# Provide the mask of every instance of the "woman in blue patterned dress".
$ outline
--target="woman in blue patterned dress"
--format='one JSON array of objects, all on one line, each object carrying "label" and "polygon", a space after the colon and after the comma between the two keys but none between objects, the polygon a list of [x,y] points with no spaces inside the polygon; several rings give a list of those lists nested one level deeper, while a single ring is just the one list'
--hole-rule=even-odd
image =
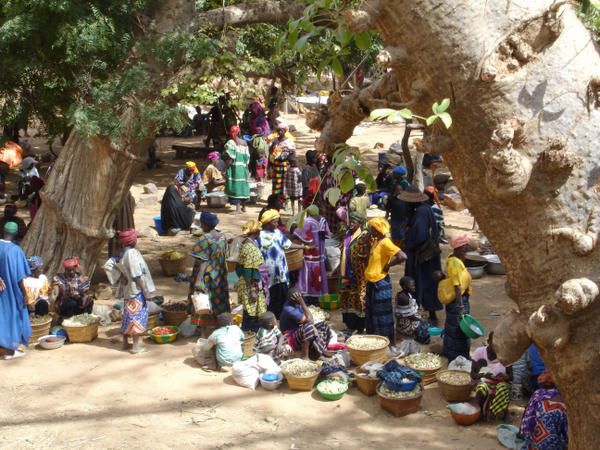
[{"label": "woman in blue patterned dress", "polygon": [[211,312],[209,316],[197,314],[192,316],[192,323],[202,327],[216,327],[216,316],[222,313],[230,311],[226,261],[227,247],[227,241],[223,233],[215,229],[219,222],[217,215],[207,212],[201,212],[200,222],[203,233],[193,247],[191,254],[195,261],[193,268],[190,286],[190,295],[197,291],[208,294],[211,305]]}]

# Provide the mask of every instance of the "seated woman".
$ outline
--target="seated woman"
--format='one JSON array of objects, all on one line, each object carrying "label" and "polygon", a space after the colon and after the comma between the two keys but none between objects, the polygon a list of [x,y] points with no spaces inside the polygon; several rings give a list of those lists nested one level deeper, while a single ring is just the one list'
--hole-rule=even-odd
[{"label": "seated woman", "polygon": [[488,336],[488,345],[477,348],[471,357],[473,361],[472,368],[472,377],[479,380],[476,387],[476,397],[480,406],[483,419],[492,418],[503,418],[508,412],[508,408],[510,401],[510,381],[512,377],[512,372],[510,367],[506,367],[498,361],[493,344],[493,331]]},{"label": "seated woman", "polygon": [[166,190],[161,203],[161,220],[163,229],[170,234],[175,234],[182,230],[190,230],[195,214],[193,210],[185,205],[177,188],[173,184],[166,189]]},{"label": "seated woman", "polygon": [[419,313],[419,307],[413,295],[416,291],[415,286],[415,282],[413,278],[406,276],[400,279],[400,286],[402,290],[396,295],[396,307],[395,311],[396,319],[396,339],[412,339],[422,344],[429,344],[430,340],[427,324],[421,317]]},{"label": "seated woman", "polygon": [[56,298],[56,310],[62,318],[66,318],[85,313],[92,313],[93,305],[93,297],[89,295],[90,281],[88,277],[81,274],[79,260],[75,257],[64,259],[63,263],[64,273],[55,275],[54,283],[58,288],[58,294]]},{"label": "seated woman", "polygon": [[208,154],[209,163],[204,171],[202,177],[202,181],[207,193],[219,191],[224,191],[225,187],[225,180],[221,170],[217,167],[217,163],[220,159],[220,154],[217,152],[212,152]]},{"label": "seated woman", "polygon": [[289,289],[289,296],[288,301],[284,304],[280,319],[281,330],[283,333],[287,342],[293,350],[302,352],[302,357],[305,359],[317,360],[324,352],[332,335],[328,325],[324,321],[314,324],[312,316],[299,290],[295,288]]},{"label": "seated woman", "polygon": [[174,181],[177,188],[180,192],[185,204],[193,204],[198,209],[202,192],[203,191],[202,178],[196,165],[192,160],[185,163],[185,167],[178,171]]},{"label": "seated woman", "polygon": [[27,296],[28,308],[36,316],[44,316],[49,314],[49,298],[52,288],[48,279],[43,272],[43,268],[44,262],[42,258],[37,256],[33,256],[27,259],[27,260],[31,273],[31,275],[24,279],[23,283]]},{"label": "seated woman", "polygon": [[566,406],[559,391],[555,386],[548,372],[544,372],[538,378],[539,389],[534,392],[524,412],[520,426],[519,434],[525,440],[522,450],[562,450],[568,448],[568,424]]}]

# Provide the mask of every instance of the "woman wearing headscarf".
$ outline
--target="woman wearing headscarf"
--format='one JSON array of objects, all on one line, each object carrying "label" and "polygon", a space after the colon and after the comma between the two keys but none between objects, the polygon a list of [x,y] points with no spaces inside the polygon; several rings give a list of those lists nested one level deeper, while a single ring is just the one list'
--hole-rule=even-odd
[{"label": "woman wearing headscarf", "polygon": [[305,297],[313,297],[317,298],[328,293],[328,286],[327,273],[325,261],[326,257],[325,241],[331,234],[327,223],[325,219],[319,215],[319,208],[315,205],[311,205],[306,211],[306,215],[302,230],[296,230],[294,234],[307,248],[304,252],[303,266],[300,270],[298,282],[296,286]]},{"label": "woman wearing headscarf", "polygon": [[203,188],[202,183],[202,178],[195,162],[191,161],[185,162],[185,167],[181,168],[177,173],[175,177],[175,184],[180,192],[182,198],[186,204],[194,204],[196,209],[199,205]]},{"label": "woman wearing headscarf", "polygon": [[185,205],[180,195],[179,190],[173,185],[169,185],[166,190],[161,203],[161,221],[163,229],[168,233],[175,234],[179,231],[184,230],[189,230],[194,220],[195,215],[193,210]]},{"label": "woman wearing headscarf", "polygon": [[259,135],[265,137],[270,134],[270,129],[269,124],[266,118],[264,107],[264,99],[261,100],[262,96],[255,98],[257,99],[250,104],[250,119],[249,130],[252,135]]},{"label": "woman wearing headscarf", "polygon": [[272,186],[272,194],[284,196],[284,182],[287,169],[289,156],[295,156],[296,152],[295,144],[291,138],[287,136],[289,129],[285,123],[279,123],[277,127],[277,136],[271,143],[271,147],[269,161],[270,167],[272,167],[272,175],[273,179]]},{"label": "woman wearing headscarf", "polygon": [[[361,332],[365,329],[365,314],[364,301],[361,301],[361,295],[360,288],[350,254],[353,245],[363,232],[361,228],[365,222],[362,216],[352,211],[349,215],[349,227],[341,246],[341,261],[340,266],[341,288],[339,294],[343,322],[349,330]],[[362,272],[364,277],[364,268]],[[362,298],[364,300],[364,294]]]},{"label": "woman wearing headscarf", "polygon": [[207,155],[209,163],[203,173],[202,177],[202,181],[208,194],[209,193],[217,191],[224,191],[225,187],[225,180],[222,173],[216,166],[217,161],[219,161],[221,156],[218,152],[212,152]]},{"label": "woman wearing headscarf", "polygon": [[388,337],[391,345],[395,344],[394,333],[394,316],[392,298],[392,287],[389,275],[389,268],[406,260],[406,256],[387,236],[390,231],[390,224],[382,217],[371,219],[368,223],[375,241],[372,248],[365,274],[367,280],[366,297],[366,325],[367,333]]},{"label": "woman wearing headscarf", "polygon": [[92,313],[93,307],[93,297],[89,294],[90,284],[89,278],[81,273],[80,263],[77,257],[72,257],[64,260],[63,263],[64,272],[56,275],[53,283],[58,287],[58,293],[55,304],[57,311],[61,317],[66,318],[85,313]]},{"label": "woman wearing headscarf", "polygon": [[28,263],[31,273],[31,275],[24,279],[23,282],[26,294],[26,298],[29,309],[36,316],[44,316],[49,314],[50,307],[49,298],[52,290],[52,286],[43,271],[44,260],[38,256],[33,256],[26,259]]},{"label": "woman wearing headscarf", "polygon": [[238,259],[236,268],[236,272],[239,278],[238,287],[238,301],[243,307],[243,312],[242,329],[245,331],[258,331],[259,325],[259,319],[262,314],[267,311],[267,306],[268,278],[265,280],[261,273],[268,273],[265,266],[263,256],[257,244],[257,240],[263,225],[258,220],[251,220],[242,227],[242,234],[244,238],[240,246]]},{"label": "woman wearing headscarf", "polygon": [[192,249],[191,254],[194,260],[190,286],[190,295],[197,291],[208,294],[211,306],[211,312],[209,317],[197,314],[192,316],[192,323],[201,326],[216,326],[216,316],[222,313],[230,311],[226,261],[227,249],[227,241],[225,235],[215,227],[219,224],[218,216],[209,212],[201,212],[200,223],[203,233],[199,237]]},{"label": "woman wearing headscarf", "polygon": [[123,254],[117,265],[118,270],[124,275],[120,278],[120,290],[124,299],[123,315],[121,329],[123,337],[123,350],[129,350],[129,335],[133,342],[132,353],[141,353],[147,351],[140,343],[140,336],[145,336],[148,317],[148,301],[155,288],[150,271],[142,255],[135,247],[137,243],[137,232],[130,228],[119,232],[119,238],[120,244],[123,249]]},{"label": "woman wearing headscarf", "polygon": [[250,154],[246,142],[239,137],[240,129],[236,124],[230,128],[230,138],[225,145],[223,156],[224,156],[227,168],[226,193],[229,196],[231,204],[236,205],[236,213],[243,212],[247,211],[245,206],[250,195],[250,191],[248,179],[248,166],[250,158]]},{"label": "woman wearing headscarf", "polygon": [[406,204],[410,218],[408,225],[408,230],[405,236],[405,250],[408,257],[405,268],[405,275],[415,279],[416,292],[415,296],[418,304],[429,313],[429,321],[436,326],[438,320],[435,312],[443,309],[437,295],[437,285],[433,278],[433,273],[441,270],[441,262],[439,246],[439,233],[433,210],[427,202],[427,196],[417,188],[410,185],[406,190],[398,193],[398,199]]}]

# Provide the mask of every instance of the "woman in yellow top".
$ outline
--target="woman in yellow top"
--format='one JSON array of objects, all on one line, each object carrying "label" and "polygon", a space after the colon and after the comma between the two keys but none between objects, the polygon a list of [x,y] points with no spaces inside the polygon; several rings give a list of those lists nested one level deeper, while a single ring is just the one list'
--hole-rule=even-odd
[{"label": "woman in yellow top", "polygon": [[447,258],[447,278],[454,289],[454,300],[446,305],[446,319],[444,329],[443,347],[442,354],[447,357],[450,362],[459,356],[470,359],[470,340],[461,330],[459,324],[463,314],[468,314],[469,310],[469,297],[471,293],[471,277],[463,262],[469,249],[469,242],[467,234],[453,239],[452,238],[450,245],[453,251]]},{"label": "woman in yellow top", "polygon": [[406,255],[387,236],[390,231],[389,222],[383,218],[375,218],[368,222],[371,234],[375,240],[365,273],[365,277],[367,281],[366,300],[366,333],[389,337],[391,346],[395,344],[394,333],[394,320],[392,298],[392,286],[388,272],[391,267],[399,264],[406,260]]}]

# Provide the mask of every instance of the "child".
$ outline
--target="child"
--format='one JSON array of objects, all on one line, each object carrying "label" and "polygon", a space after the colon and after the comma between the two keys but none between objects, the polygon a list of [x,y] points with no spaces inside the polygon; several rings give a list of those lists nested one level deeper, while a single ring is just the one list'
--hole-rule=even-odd
[{"label": "child", "polygon": [[265,182],[266,178],[268,164],[268,160],[264,149],[258,149],[258,157],[256,163],[256,175],[258,182],[263,183]]},{"label": "child", "polygon": [[27,301],[29,310],[34,313],[35,316],[44,316],[49,314],[49,296],[52,289],[51,285],[42,268],[44,262],[42,258],[37,256],[33,256],[27,259],[31,272],[31,276],[27,277],[22,281],[27,295]]},{"label": "child", "polygon": [[255,352],[260,353],[267,354],[271,356],[275,356],[282,337],[283,336],[277,325],[276,316],[271,312],[269,311],[262,314],[259,319],[259,327],[255,343]]},{"label": "child", "polygon": [[215,347],[217,364],[220,368],[232,366],[236,362],[241,360],[243,355],[242,346],[244,335],[241,329],[237,326],[232,324],[232,317],[230,313],[222,313],[217,316],[217,321],[219,328],[209,336],[205,349],[210,349]]},{"label": "child", "polygon": [[302,173],[298,166],[297,160],[295,156],[290,156],[288,160],[289,166],[288,170],[286,171],[284,183],[284,195],[290,199],[292,207],[292,214],[296,215],[296,208],[300,213],[301,207],[300,201],[302,197]]},{"label": "child", "polygon": [[356,184],[356,195],[350,201],[349,206],[350,212],[355,212],[359,215],[365,220],[367,219],[367,210],[371,205],[369,196],[366,193],[366,187],[365,182],[359,181]]},{"label": "child", "polygon": [[428,332],[426,323],[421,317],[418,311],[418,306],[416,300],[413,295],[416,292],[414,279],[410,277],[406,276],[400,279],[400,286],[402,290],[397,294],[396,301],[396,332],[397,338],[402,337],[408,339],[413,339],[421,344],[428,344],[430,340],[430,336]]}]

